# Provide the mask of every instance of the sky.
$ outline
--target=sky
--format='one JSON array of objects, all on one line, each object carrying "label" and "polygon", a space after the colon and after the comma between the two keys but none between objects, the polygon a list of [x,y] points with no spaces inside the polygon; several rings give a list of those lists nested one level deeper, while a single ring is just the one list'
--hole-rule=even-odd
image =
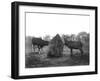
[{"label": "sky", "polygon": [[72,15],[66,14],[67,15],[59,14],[48,14],[44,13],[46,14],[42,13],[26,13],[26,36],[42,37],[44,37],[46,35],[50,35],[52,37],[56,35],[57,33],[61,35],[64,34],[79,34],[77,33],[82,32],[84,31],[88,33],[89,33],[89,23],[90,25],[89,20],[89,16],[85,15],[74,15],[76,14]]}]

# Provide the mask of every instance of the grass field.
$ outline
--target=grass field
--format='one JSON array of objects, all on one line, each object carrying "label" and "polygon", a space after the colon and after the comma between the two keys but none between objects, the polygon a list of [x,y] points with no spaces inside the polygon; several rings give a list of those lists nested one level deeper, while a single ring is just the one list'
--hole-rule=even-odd
[{"label": "grass field", "polygon": [[85,65],[89,65],[89,53],[88,52],[84,52],[83,56],[82,57],[79,50],[73,50],[73,56],[70,56],[70,49],[69,49],[66,47],[64,47],[64,49],[62,57],[54,58],[47,58],[47,53],[48,47],[46,47],[48,46],[44,47],[42,52],[40,53],[42,54],[38,54],[38,52],[33,52],[26,54],[25,55],[25,67],[28,68],[44,67],[49,67],[64,66],[74,66]]}]

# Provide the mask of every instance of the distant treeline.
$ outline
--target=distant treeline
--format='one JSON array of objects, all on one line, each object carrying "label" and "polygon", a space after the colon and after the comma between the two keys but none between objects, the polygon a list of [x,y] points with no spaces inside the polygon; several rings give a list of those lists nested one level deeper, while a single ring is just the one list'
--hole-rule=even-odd
[{"label": "distant treeline", "polygon": [[[84,43],[87,42],[89,42],[89,36],[90,34],[86,32],[81,32],[79,33],[77,35],[73,34],[68,35],[70,34],[65,34],[61,35],[62,40],[65,38],[70,41],[80,41]],[[46,41],[50,41],[52,39],[50,35],[46,35],[43,37],[37,37],[40,38]],[[26,40],[29,39],[35,38],[35,36],[28,36],[27,35]]]}]

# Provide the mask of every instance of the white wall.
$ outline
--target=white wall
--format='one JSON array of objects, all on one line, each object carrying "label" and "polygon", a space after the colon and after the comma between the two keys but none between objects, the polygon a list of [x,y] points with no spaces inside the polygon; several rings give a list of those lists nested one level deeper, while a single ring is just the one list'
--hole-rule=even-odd
[{"label": "white wall", "polygon": [[[0,42],[0,81],[9,81],[14,80],[10,78],[11,65],[10,61],[11,63],[11,2],[15,0],[1,0],[0,3],[0,39],[1,37]],[[80,5],[94,6],[98,6],[99,9],[98,10],[100,9],[100,0],[20,0],[23,1],[37,2],[52,3],[65,4]],[[90,81],[99,81],[100,79],[100,74],[96,75],[91,75],[75,76],[70,76],[62,77],[48,78],[34,79],[34,81],[36,80],[37,81],[59,81],[57,80],[62,81],[87,81],[85,80]],[[29,81],[33,81],[33,79],[26,79],[26,81],[31,80]],[[99,57],[100,57],[99,53],[98,56]],[[98,26],[99,28],[100,23]],[[100,44],[100,43],[98,44],[99,46]],[[100,60],[100,59],[98,60],[99,62]],[[100,37],[99,40],[100,42]],[[99,66],[100,68],[100,63]],[[100,11],[99,12],[100,14]],[[100,32],[99,33],[100,35]]]}]

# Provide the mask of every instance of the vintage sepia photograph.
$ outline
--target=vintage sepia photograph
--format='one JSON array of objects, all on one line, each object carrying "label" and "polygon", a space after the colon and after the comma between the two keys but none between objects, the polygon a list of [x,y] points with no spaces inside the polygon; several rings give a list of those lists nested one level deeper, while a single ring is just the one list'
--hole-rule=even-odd
[{"label": "vintage sepia photograph", "polygon": [[26,25],[25,23],[26,27],[25,44],[25,68],[32,68],[47,67],[72,66],[82,66],[89,65],[89,58],[90,52],[89,48],[90,38],[90,16],[87,14],[81,14],[59,13],[55,13],[37,12],[27,12],[25,13]]}]

